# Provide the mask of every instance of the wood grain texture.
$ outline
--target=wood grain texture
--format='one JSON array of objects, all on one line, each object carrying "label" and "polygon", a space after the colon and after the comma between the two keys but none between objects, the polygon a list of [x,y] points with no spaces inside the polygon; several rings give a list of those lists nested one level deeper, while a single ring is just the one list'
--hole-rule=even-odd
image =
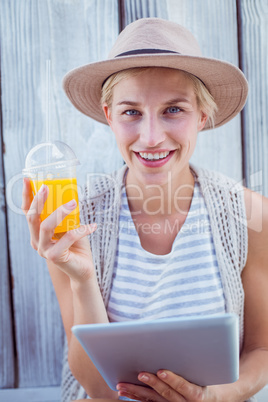
[{"label": "wood grain texture", "polygon": [[157,17],[161,18],[168,19],[167,6],[166,0],[124,0],[124,4],[125,20],[126,25],[136,20],[141,18],[152,17]]},{"label": "wood grain texture", "polygon": [[[9,280],[8,247],[6,216],[6,206],[4,182],[3,162],[2,159],[3,153],[1,137],[2,136],[1,125],[0,123],[0,236],[1,241],[0,252],[0,329],[0,388],[10,388],[15,386],[15,375],[14,354],[13,345],[14,343],[12,327],[13,323],[11,307],[12,308],[10,293],[11,285]],[[0,122],[1,124],[1,114],[0,116]]]},{"label": "wood grain texture", "polygon": [[18,365],[18,387],[59,385],[61,377],[61,369],[63,330],[58,305],[45,263],[30,246],[28,229],[25,218],[20,210],[22,183],[20,173],[24,165],[25,156],[32,146],[46,139],[46,60],[51,60],[51,97],[50,101],[51,119],[50,138],[63,140],[72,147],[81,163],[78,172],[78,182],[81,187],[89,173],[115,170],[122,164],[112,135],[106,127],[93,121],[74,109],[63,92],[61,84],[63,77],[70,69],[106,56],[118,32],[118,16],[117,1],[71,0],[35,1],[1,0],[0,22],[1,26],[1,60],[3,123],[3,135],[6,147],[4,159],[7,190],[9,239],[11,266],[14,283],[13,291]]},{"label": "wood grain texture", "polygon": [[245,107],[244,120],[244,136],[245,152],[246,182],[247,186],[256,191],[257,191],[268,197],[268,29],[268,4],[267,0],[239,0],[241,13],[242,55],[242,67],[249,82],[249,96]]},{"label": "wood grain texture", "polygon": [[31,388],[27,388],[11,389],[0,390],[0,400],[4,402],[60,402],[60,398],[61,392],[60,387],[35,387]]}]

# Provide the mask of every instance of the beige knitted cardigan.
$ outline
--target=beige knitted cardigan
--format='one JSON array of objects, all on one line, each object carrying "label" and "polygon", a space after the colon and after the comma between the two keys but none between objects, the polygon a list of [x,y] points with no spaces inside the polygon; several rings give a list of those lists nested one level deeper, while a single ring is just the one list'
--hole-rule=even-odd
[{"label": "beige knitted cardigan", "polygon": [[[201,190],[209,213],[213,238],[224,292],[227,312],[234,312],[239,316],[240,328],[240,350],[243,342],[243,327],[244,293],[241,278],[241,273],[246,263],[248,244],[246,218],[243,187],[234,181],[218,173],[198,168],[192,166],[191,168],[196,180],[200,183]],[[113,270],[117,244],[119,217],[123,180],[127,167],[123,166],[119,171],[111,175],[103,174],[98,175],[86,186],[84,196],[80,206],[82,222],[87,223],[97,222],[98,228],[95,233],[89,238],[98,281],[104,302],[107,307],[111,287]],[[62,402],[68,402],[72,400],[86,397],[85,392],[72,375],[69,369],[67,358],[67,346],[65,341],[62,382]],[[251,397],[250,401],[255,400]]]}]

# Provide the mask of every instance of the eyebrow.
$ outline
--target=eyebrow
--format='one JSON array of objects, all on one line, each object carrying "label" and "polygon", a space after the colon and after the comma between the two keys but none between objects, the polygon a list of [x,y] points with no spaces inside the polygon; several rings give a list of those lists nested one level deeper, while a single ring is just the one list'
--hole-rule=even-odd
[{"label": "eyebrow", "polygon": [[185,98],[175,98],[171,99],[166,102],[165,101],[165,105],[169,105],[177,103],[191,103],[189,99]]},{"label": "eyebrow", "polygon": [[124,101],[121,101],[116,104],[117,106],[124,105],[135,106],[139,106],[140,104],[140,103],[127,100],[122,100]]},{"label": "eyebrow", "polygon": [[[164,105],[168,105],[166,106],[172,105],[176,103],[191,103],[189,99],[185,98],[173,98],[175,99],[171,99],[166,102],[164,102]],[[134,106],[140,106],[140,104],[141,103],[128,100],[122,100],[115,105],[119,106],[123,105]]]}]

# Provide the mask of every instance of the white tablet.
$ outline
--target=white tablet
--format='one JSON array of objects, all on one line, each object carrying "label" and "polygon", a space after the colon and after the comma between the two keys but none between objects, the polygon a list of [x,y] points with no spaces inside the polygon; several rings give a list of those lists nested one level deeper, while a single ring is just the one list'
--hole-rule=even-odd
[{"label": "white tablet", "polygon": [[116,390],[116,385],[120,382],[126,382],[146,386],[137,379],[138,374],[143,371],[155,373],[160,369],[168,369],[180,375],[189,381],[202,386],[235,382],[239,376],[239,341],[238,316],[234,314],[221,314],[217,315],[162,319],[149,321],[137,320],[116,323],[100,324],[78,325],[71,329],[111,389]]}]

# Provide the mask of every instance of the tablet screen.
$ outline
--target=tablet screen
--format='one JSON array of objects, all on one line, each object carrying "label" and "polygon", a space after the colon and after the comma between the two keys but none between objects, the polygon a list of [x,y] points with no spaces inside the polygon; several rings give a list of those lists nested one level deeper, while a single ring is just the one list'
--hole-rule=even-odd
[{"label": "tablet screen", "polygon": [[137,379],[138,374],[143,371],[155,373],[160,369],[168,369],[190,381],[201,386],[229,383],[236,381],[239,376],[239,341],[238,318],[237,314],[218,314],[220,315],[185,317],[153,320],[149,321],[138,320],[115,323],[78,325],[71,329],[111,389],[116,390],[116,385],[120,382],[126,382],[146,386]]}]

